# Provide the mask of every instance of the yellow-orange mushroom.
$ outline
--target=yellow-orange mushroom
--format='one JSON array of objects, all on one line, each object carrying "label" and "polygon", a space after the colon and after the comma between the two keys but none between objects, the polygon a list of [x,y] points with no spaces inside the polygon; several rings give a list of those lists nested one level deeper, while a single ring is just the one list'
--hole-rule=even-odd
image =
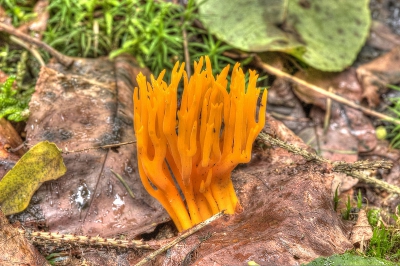
[{"label": "yellow-orange mushroom", "polygon": [[[203,221],[222,210],[229,214],[234,214],[236,209],[240,207],[231,179],[231,171],[240,163],[247,163],[251,158],[252,144],[264,125],[267,93],[263,92],[257,119],[257,105],[260,89],[256,88],[257,74],[250,70],[249,81],[246,88],[244,73],[237,62],[233,68],[229,92],[227,91],[229,64],[215,79],[209,58],[205,57],[194,63],[194,73],[189,80],[183,66],[177,63],[172,72],[170,85],[163,81],[165,70],[156,79],[151,75],[151,83],[147,82],[145,76],[140,73],[137,77],[138,86],[134,92],[134,128],[137,140],[139,174],[146,190],[163,205],[180,231],[187,229]],[[177,88],[183,76],[183,92],[179,109]],[[204,60],[206,66],[203,71]]]}]

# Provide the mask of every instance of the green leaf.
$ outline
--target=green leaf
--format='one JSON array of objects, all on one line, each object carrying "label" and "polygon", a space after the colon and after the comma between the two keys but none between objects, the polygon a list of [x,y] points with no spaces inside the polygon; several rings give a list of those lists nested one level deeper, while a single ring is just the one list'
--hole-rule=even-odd
[{"label": "green leaf", "polygon": [[125,48],[121,48],[117,50],[112,51],[109,55],[110,59],[112,59],[116,57],[121,54],[125,53],[129,53],[131,50],[131,48],[127,47]]},{"label": "green leaf", "polygon": [[37,144],[33,147],[25,154],[21,158],[16,164],[0,181],[0,206],[5,215],[9,215],[23,211],[28,205],[30,200],[34,193],[40,186],[43,182],[56,179],[65,174],[66,170],[61,154],[61,152],[54,143],[45,141]]},{"label": "green leaf", "polygon": [[105,15],[106,27],[106,31],[108,36],[111,36],[112,29],[113,23],[113,18],[111,13],[110,12],[106,12]]},{"label": "green leaf", "polygon": [[268,51],[280,51],[289,53],[313,67],[325,71],[340,71],[352,64],[365,41],[369,32],[370,22],[370,14],[368,6],[369,0],[346,1],[316,0],[265,0],[244,2],[239,0],[195,0],[199,5],[200,18],[211,33],[215,34],[218,38],[237,48],[247,51],[259,52]]}]

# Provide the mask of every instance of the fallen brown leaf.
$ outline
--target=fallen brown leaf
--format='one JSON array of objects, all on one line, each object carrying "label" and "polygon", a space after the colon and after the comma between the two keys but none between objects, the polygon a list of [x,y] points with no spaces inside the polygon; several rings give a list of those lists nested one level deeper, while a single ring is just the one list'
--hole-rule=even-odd
[{"label": "fallen brown leaf", "polygon": [[[170,219],[159,203],[149,196],[142,186],[137,169],[136,148],[132,144],[110,149],[97,149],[63,155],[67,171],[66,175],[55,181],[45,183],[35,195],[31,207],[37,209],[19,214],[20,220],[43,220],[50,231],[56,232],[106,236],[124,234],[132,237],[142,233],[152,231],[158,223]],[[56,62],[42,68],[35,92],[30,103],[31,116],[27,122],[27,141],[30,146],[42,140],[49,140],[65,151],[69,151],[134,140],[132,116],[133,109],[132,94],[136,76],[141,71],[147,74],[148,70],[140,68],[131,57],[121,57],[112,62],[105,58],[93,59],[78,59],[68,70]],[[123,177],[135,195],[134,199],[129,196],[127,190],[111,171],[111,169]]]},{"label": "fallen brown leaf", "polygon": [[384,51],[390,50],[394,48],[398,45],[400,45],[400,36],[392,32],[392,31],[388,25],[383,23],[379,21],[372,21],[370,33],[370,35],[367,40],[367,45],[382,50],[386,50]]},{"label": "fallen brown leaf", "polygon": [[[352,247],[346,236],[346,232],[340,218],[333,210],[332,199],[329,182],[333,177],[325,167],[314,163],[306,162],[302,157],[294,155],[280,148],[270,149],[255,157],[250,164],[237,168],[234,172],[232,177],[243,209],[242,213],[220,219],[214,222],[212,226],[207,227],[169,250],[168,254],[159,257],[155,263],[157,265],[177,265],[184,261],[189,265],[243,265],[250,261],[254,261],[261,265],[293,265],[308,262],[320,256],[327,256],[337,253],[341,253]],[[306,147],[304,143],[281,123],[267,117],[268,126],[280,139],[287,140],[296,145]]]},{"label": "fallen brown leaf", "polygon": [[385,90],[386,84],[395,84],[399,83],[400,79],[400,70],[399,66],[400,62],[400,46],[396,46],[389,52],[357,68],[357,75],[359,80],[362,85],[363,89],[363,97],[367,99],[370,106],[376,106],[379,102],[379,96],[381,92]]},{"label": "fallen brown leaf", "polygon": [[44,257],[33,247],[23,235],[19,233],[18,229],[11,226],[6,218],[0,210],[0,265],[4,266],[27,265],[49,265]]}]

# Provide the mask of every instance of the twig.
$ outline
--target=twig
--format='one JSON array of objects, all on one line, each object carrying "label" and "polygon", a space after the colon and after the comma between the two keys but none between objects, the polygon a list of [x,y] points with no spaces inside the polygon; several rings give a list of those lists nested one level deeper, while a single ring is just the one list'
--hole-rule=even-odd
[{"label": "twig", "polygon": [[390,184],[384,181],[369,177],[361,173],[361,171],[368,170],[374,170],[380,168],[385,169],[389,169],[392,167],[392,163],[389,161],[358,161],[354,163],[349,163],[341,161],[333,162],[318,155],[307,151],[303,149],[275,138],[269,135],[264,133],[260,133],[258,137],[260,139],[266,144],[267,143],[280,147],[288,151],[301,156],[309,161],[313,161],[321,163],[326,163],[332,166],[332,171],[343,173],[356,178],[364,182],[372,184],[389,192],[394,193],[400,195],[400,187]]},{"label": "twig", "polygon": [[68,150],[61,152],[65,154],[74,153],[82,152],[97,149],[104,149],[118,147],[125,145],[127,145],[132,144],[137,142],[135,141],[130,141],[128,142],[118,143],[114,144],[102,145],[104,146],[91,147],[78,150],[72,150],[70,151]]},{"label": "twig", "polygon": [[10,40],[26,49],[27,50],[37,59],[41,66],[45,66],[45,63],[40,54],[35,48],[16,37],[12,36],[10,36]]},{"label": "twig", "polygon": [[[77,150],[71,150],[65,149],[67,150],[61,152],[64,154],[75,153],[81,152],[98,149],[106,149],[111,148],[118,147],[131,144],[136,143],[136,140],[132,141],[113,144],[104,145],[100,146],[85,148]],[[33,147],[35,145],[24,143],[13,149],[10,149],[9,152],[14,152],[19,150],[24,147],[29,148]]]},{"label": "twig", "polygon": [[53,56],[56,60],[66,67],[70,66],[74,61],[74,59],[63,54],[57,51],[47,44],[20,31],[11,26],[8,25],[1,22],[0,23],[0,31],[3,31],[24,41],[28,43],[36,46],[43,49]]},{"label": "twig", "polygon": [[[187,32],[185,27],[184,26],[184,13],[181,18],[182,32],[183,40],[184,56],[185,60],[185,64],[186,72],[189,79],[191,75],[190,59],[190,56],[188,47]],[[185,8],[183,1],[180,1],[180,4]]]},{"label": "twig", "polygon": [[128,192],[131,197],[131,198],[135,199],[134,193],[132,191],[126,182],[123,178],[123,177],[119,175],[119,174],[115,172],[111,169],[110,170],[119,180],[123,185]]},{"label": "twig", "polygon": [[301,155],[303,157],[308,161],[315,161],[321,163],[329,163],[329,160],[317,155],[317,154],[307,152],[307,151],[299,147],[297,147],[293,145],[280,140],[262,132],[258,135],[258,138],[262,140],[265,144],[269,143],[275,146],[277,146],[289,151],[297,155]]},{"label": "twig", "polygon": [[225,211],[223,211],[216,214],[205,221],[191,228],[187,231],[169,243],[157,250],[153,252],[147,256],[135,265],[135,266],[139,266],[143,265],[147,262],[151,261],[152,260],[157,256],[175,245],[186,238],[195,233],[212,222],[223,216],[224,212]]},{"label": "twig", "polygon": [[183,40],[184,56],[185,58],[186,70],[188,77],[189,79],[191,75],[190,61],[190,57],[188,49],[187,33],[185,28],[182,29]]},{"label": "twig", "polygon": [[94,57],[97,57],[98,46],[99,40],[99,25],[98,20],[94,20],[93,25],[94,41]]},{"label": "twig", "polygon": [[326,90],[295,77],[265,63],[264,63],[259,59],[255,60],[257,65],[264,70],[271,74],[290,81],[308,88],[314,91],[332,99],[336,101],[351,107],[357,110],[359,110],[366,114],[391,122],[395,124],[400,125],[400,120],[394,118],[375,111],[357,104],[351,101]]},{"label": "twig", "polygon": [[353,163],[343,162],[345,161],[339,161],[331,163],[333,167],[333,170],[337,172],[342,172],[344,173],[354,171],[372,170],[381,169],[389,169],[393,166],[391,162],[389,161],[382,160],[380,161],[357,161]]},{"label": "twig", "polygon": [[28,239],[36,243],[41,244],[44,242],[49,242],[57,244],[85,245],[89,246],[112,247],[132,248],[139,249],[157,249],[160,245],[142,241],[143,240],[121,240],[113,238],[108,238],[85,236],[47,232],[31,232],[27,230],[18,229],[19,232],[24,235]]},{"label": "twig", "polygon": [[352,171],[348,172],[342,172],[348,175],[358,179],[366,183],[368,183],[392,193],[400,195],[400,187],[392,185],[382,180],[381,180],[365,175],[358,171]]},{"label": "twig", "polygon": [[[332,107],[332,102],[331,98],[327,97],[326,102],[326,110],[324,120],[324,124],[323,131],[325,137],[330,123],[330,122]],[[331,92],[332,92],[333,88],[331,86],[328,91]]]}]

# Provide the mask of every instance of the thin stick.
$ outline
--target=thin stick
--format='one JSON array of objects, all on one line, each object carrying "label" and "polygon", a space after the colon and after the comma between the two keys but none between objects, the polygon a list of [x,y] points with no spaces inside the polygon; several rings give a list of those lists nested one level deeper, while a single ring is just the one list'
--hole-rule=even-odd
[{"label": "thin stick", "polygon": [[131,144],[136,143],[136,139],[135,141],[123,142],[124,143],[110,144],[101,146],[85,148],[84,149],[68,151],[68,150],[61,152],[65,154],[81,152],[97,149],[104,149],[118,147],[125,145],[127,145]]},{"label": "thin stick", "polygon": [[135,265],[135,266],[139,266],[143,265],[147,262],[151,261],[152,260],[157,256],[175,245],[186,238],[195,233],[212,222],[223,216],[224,212],[225,211],[221,211],[203,222],[189,229],[184,233],[176,238],[172,241],[159,249],[153,252],[147,256]]},{"label": "thin stick", "polygon": [[97,57],[98,46],[99,40],[99,25],[98,20],[94,20],[93,26],[94,38],[94,56]]},{"label": "thin stick", "polygon": [[184,56],[185,58],[186,70],[188,77],[189,79],[191,75],[190,61],[190,57],[188,49],[187,33],[185,28],[182,29],[183,40]]},{"label": "thin stick", "polygon": [[389,161],[359,161],[353,163],[349,163],[341,161],[333,162],[314,153],[311,153],[303,149],[296,146],[275,138],[269,135],[264,133],[260,133],[257,138],[261,139],[264,143],[269,143],[276,146],[280,147],[288,151],[301,156],[310,161],[315,161],[321,163],[326,163],[332,165],[332,171],[337,172],[344,173],[348,175],[356,178],[364,182],[372,184],[387,191],[391,193],[400,194],[400,187],[390,184],[384,181],[369,177],[361,173],[361,171],[368,170],[374,170],[380,168],[385,169],[389,169],[392,167],[392,163]]},{"label": "thin stick", "polygon": [[28,44],[20,39],[16,37],[12,36],[10,36],[10,40],[26,49],[27,50],[37,59],[41,66],[45,66],[45,63],[40,54],[37,50],[37,49]]},{"label": "thin stick", "polygon": [[351,101],[326,90],[295,77],[265,63],[260,60],[256,60],[257,65],[261,68],[269,73],[306,87],[314,91],[332,99],[336,101],[351,107],[357,110],[359,110],[366,114],[391,122],[395,124],[400,125],[400,120],[394,118],[375,111],[357,104]]},{"label": "thin stick", "polygon": [[110,170],[119,180],[123,185],[128,192],[131,197],[131,198],[135,199],[134,193],[132,191],[129,186],[123,178],[123,177],[119,175],[119,174],[115,172],[111,169]]},{"label": "thin stick", "polygon": [[[189,79],[191,76],[190,57],[188,46],[187,33],[186,29],[183,25],[182,29],[183,43],[184,52],[185,64],[186,72]],[[185,24],[184,23],[184,17],[182,14],[181,21],[181,25]],[[181,5],[185,8],[183,1],[180,1],[180,5]]]},{"label": "thin stick", "polygon": [[371,177],[364,175],[360,172],[354,171],[350,171],[352,172],[345,172],[346,174],[356,178],[366,183],[368,183],[380,188],[381,188],[391,193],[397,194],[400,195],[400,187],[392,185],[382,180],[381,180]]},{"label": "thin stick", "polygon": [[[332,110],[332,102],[331,98],[327,97],[326,102],[326,109],[324,121],[324,124],[323,131],[325,137],[330,123],[331,112]],[[330,87],[329,90],[329,92],[332,92],[332,87]]]},{"label": "thin stick", "polygon": [[[61,152],[64,154],[75,153],[81,152],[98,149],[104,149],[118,147],[131,144],[136,143],[136,140],[132,141],[113,144],[104,145],[102,146],[92,147],[76,150],[70,150],[72,151],[65,149],[67,150]],[[24,143],[13,149],[8,150],[11,152],[19,151],[18,150],[24,147],[30,148],[34,146],[35,145],[29,144],[28,144],[24,142]]]},{"label": "thin stick", "polygon": [[27,239],[31,240],[36,243],[47,242],[62,244],[69,243],[67,244],[78,245],[98,246],[103,247],[118,247],[140,249],[157,249],[160,245],[155,244],[151,242],[147,242],[140,240],[121,240],[113,238],[105,238],[97,236],[96,237],[75,235],[69,234],[64,234],[49,232],[31,232],[27,230],[22,229],[18,229],[19,233],[23,234]]},{"label": "thin stick", "polygon": [[63,65],[67,67],[71,65],[74,61],[74,59],[70,57],[64,55],[57,51],[47,44],[22,32],[15,28],[4,23],[0,22],[0,31],[3,31],[24,41],[30,44],[32,44],[38,47],[43,49],[53,56],[55,59]]},{"label": "thin stick", "polygon": [[317,154],[313,153],[309,153],[309,152],[301,148],[296,146],[273,137],[269,135],[262,132],[258,135],[258,139],[259,139],[266,144],[270,143],[271,144],[282,148],[297,155],[301,155],[303,157],[308,161],[315,161],[321,163],[329,163],[329,160],[317,155]]}]

